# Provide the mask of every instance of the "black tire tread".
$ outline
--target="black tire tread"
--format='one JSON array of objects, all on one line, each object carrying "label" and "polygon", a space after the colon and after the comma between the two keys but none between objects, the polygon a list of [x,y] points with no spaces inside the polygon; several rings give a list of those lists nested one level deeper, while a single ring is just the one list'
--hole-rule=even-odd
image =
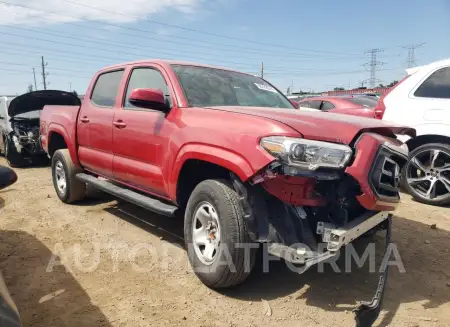
[{"label": "black tire tread", "polygon": [[62,149],[56,151],[52,159],[52,171],[55,163],[59,156],[61,156],[64,162],[63,163],[66,167],[67,171],[66,172],[67,176],[65,177],[69,179],[68,185],[68,189],[69,195],[67,199],[60,199],[64,202],[69,204],[84,199],[86,192],[86,184],[76,179],[76,174],[84,171],[83,169],[75,167],[73,163],[68,149]]},{"label": "black tire tread", "polygon": [[[228,180],[222,179],[212,179],[210,180],[206,180],[197,185],[193,192],[187,205],[196,194],[205,193],[205,189],[211,188],[213,192],[215,191],[222,194],[223,205],[227,207],[232,214],[228,217],[225,218],[235,220],[229,224],[229,238],[236,241],[238,243],[246,243],[250,242],[249,237],[244,219],[244,214],[239,203],[239,198],[237,193],[233,188]],[[225,270],[220,278],[213,284],[207,284],[209,287],[217,289],[222,288],[227,288],[241,284],[250,274],[254,264],[254,253],[251,254],[251,262],[250,271],[246,272],[245,269],[245,251],[238,249],[232,253],[233,263],[236,269],[236,273],[229,270]],[[224,218],[225,217],[220,217],[222,223]]]}]

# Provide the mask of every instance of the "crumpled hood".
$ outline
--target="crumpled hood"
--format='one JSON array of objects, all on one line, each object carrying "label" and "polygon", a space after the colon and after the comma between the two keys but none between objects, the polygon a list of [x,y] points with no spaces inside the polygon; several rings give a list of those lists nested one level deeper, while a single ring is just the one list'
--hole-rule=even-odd
[{"label": "crumpled hood", "polygon": [[395,134],[406,134],[412,137],[415,137],[415,130],[411,128],[386,122],[376,119],[362,117],[343,114],[337,114],[326,112],[303,111],[294,109],[286,109],[251,107],[231,107],[221,106],[210,109],[221,110],[255,116],[259,116],[278,121],[287,125],[299,132],[304,138],[346,144],[350,144],[356,136],[364,132],[373,132],[388,136]]},{"label": "crumpled hood", "polygon": [[81,100],[77,96],[70,92],[61,91],[55,90],[44,90],[42,91],[37,91],[24,94],[17,97],[13,99],[10,103],[8,107],[8,116],[11,117],[28,112],[37,110],[41,110],[46,105],[81,105]]}]

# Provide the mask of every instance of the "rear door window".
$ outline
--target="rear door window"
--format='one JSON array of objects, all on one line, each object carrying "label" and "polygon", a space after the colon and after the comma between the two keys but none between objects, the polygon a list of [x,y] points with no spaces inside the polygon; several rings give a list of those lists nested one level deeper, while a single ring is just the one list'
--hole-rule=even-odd
[{"label": "rear door window", "polygon": [[376,106],[378,101],[374,96],[373,98],[368,96],[358,96],[360,97],[349,98],[348,101],[354,104],[355,104],[368,108],[372,108]]},{"label": "rear door window", "polygon": [[118,71],[114,71],[101,74],[98,78],[93,90],[91,98],[91,102],[97,106],[106,107],[112,107],[115,105],[115,101],[120,85],[123,74],[123,69]]},{"label": "rear door window", "polygon": [[423,82],[415,92],[413,96],[420,97],[433,98],[446,99],[450,99],[450,67],[446,67],[440,69],[436,71]]},{"label": "rear door window", "polygon": [[321,110],[325,111],[330,110],[335,108],[335,107],[331,102],[327,101],[323,101],[322,105]]},{"label": "rear door window", "polygon": [[300,102],[299,105],[301,107],[310,108],[310,103],[307,101],[303,101],[305,102]]},{"label": "rear door window", "polygon": [[310,104],[310,108],[320,110],[322,103],[322,101],[320,100],[313,100],[309,102]]}]

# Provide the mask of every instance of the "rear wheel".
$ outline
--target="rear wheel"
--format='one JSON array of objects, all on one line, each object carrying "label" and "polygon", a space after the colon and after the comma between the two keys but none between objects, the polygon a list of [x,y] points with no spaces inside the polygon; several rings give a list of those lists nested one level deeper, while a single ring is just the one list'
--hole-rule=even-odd
[{"label": "rear wheel", "polygon": [[423,145],[413,150],[410,154],[410,158],[403,171],[403,176],[404,186],[407,190],[417,201],[432,205],[444,205],[450,203],[450,146],[446,144],[437,143]]},{"label": "rear wheel", "polygon": [[52,175],[54,187],[57,194],[61,201],[65,203],[71,203],[83,199],[86,193],[86,184],[76,179],[76,174],[84,171],[75,167],[73,163],[68,150],[67,149],[63,149],[55,152],[55,153],[52,159]]},{"label": "rear wheel", "polygon": [[224,288],[234,286],[243,282],[251,272],[255,261],[255,249],[243,248],[250,242],[245,223],[243,213],[239,205],[237,192],[224,180],[206,180],[197,185],[190,197],[186,208],[184,229],[185,241],[188,250],[190,263],[199,279],[206,285],[212,288]]}]

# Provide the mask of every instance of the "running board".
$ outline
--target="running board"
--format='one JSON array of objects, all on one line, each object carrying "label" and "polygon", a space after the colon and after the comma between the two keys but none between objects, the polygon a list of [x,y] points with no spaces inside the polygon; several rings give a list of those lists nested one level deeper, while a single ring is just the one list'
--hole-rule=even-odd
[{"label": "running board", "polygon": [[148,210],[162,215],[174,217],[177,207],[173,205],[167,204],[149,196],[143,195],[130,189],[121,187],[107,180],[97,178],[94,176],[84,173],[80,173],[76,175],[77,179],[81,181],[89,184],[103,191]]}]

